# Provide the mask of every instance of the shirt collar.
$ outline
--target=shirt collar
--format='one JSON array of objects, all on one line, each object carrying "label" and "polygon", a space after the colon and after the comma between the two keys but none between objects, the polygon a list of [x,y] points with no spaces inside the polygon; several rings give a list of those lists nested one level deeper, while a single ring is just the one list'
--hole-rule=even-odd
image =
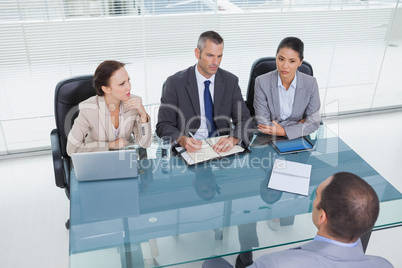
[{"label": "shirt collar", "polygon": [[[295,75],[295,76],[290,86],[291,87],[294,89],[296,89],[297,81],[297,71]],[[278,86],[277,84],[278,88],[285,87],[283,87],[282,82],[278,71]]]},{"label": "shirt collar", "polygon": [[198,70],[197,65],[198,67],[198,63],[195,68],[196,79],[198,84],[204,84],[205,81],[208,80],[212,83],[210,84],[214,84],[215,76],[215,74],[209,78],[208,79],[203,76]]},{"label": "shirt collar", "polygon": [[357,245],[357,241],[353,243],[345,243],[341,242],[328,238],[318,235],[316,235],[314,239],[314,241],[320,241],[329,243],[340,246],[345,247],[356,247]]}]

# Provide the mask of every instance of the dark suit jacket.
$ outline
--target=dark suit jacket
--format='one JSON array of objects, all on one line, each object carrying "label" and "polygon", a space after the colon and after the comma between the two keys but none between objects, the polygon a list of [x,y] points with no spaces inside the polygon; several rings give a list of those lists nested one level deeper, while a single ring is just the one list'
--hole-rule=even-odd
[{"label": "dark suit jacket", "polygon": [[[156,126],[156,132],[159,137],[168,136],[175,140],[182,135],[189,136],[189,132],[195,133],[200,126],[200,105],[195,70],[196,66],[192,66],[185,70],[178,72],[167,79],[162,94],[158,117],[158,122]],[[252,132],[253,123],[240,91],[238,84],[238,78],[229,72],[219,68],[215,76],[214,95],[214,121],[220,136],[228,134],[242,140],[244,146],[248,145],[250,136]]]}]

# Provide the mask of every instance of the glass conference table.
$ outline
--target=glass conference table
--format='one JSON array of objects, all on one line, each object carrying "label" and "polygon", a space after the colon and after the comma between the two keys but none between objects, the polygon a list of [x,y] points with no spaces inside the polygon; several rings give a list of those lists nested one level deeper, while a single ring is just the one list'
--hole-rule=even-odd
[{"label": "glass conference table", "polygon": [[[236,254],[240,252],[274,247],[311,240],[316,235],[316,229],[311,220],[312,205],[317,187],[326,178],[339,171],[349,171],[361,176],[376,190],[381,202],[380,216],[374,229],[378,229],[400,225],[402,221],[402,194],[389,183],[347,145],[323,124],[318,131],[309,137],[316,145],[316,150],[286,155],[278,155],[272,146],[267,143],[267,136],[258,136],[250,148],[250,153],[233,156],[189,167],[178,156],[172,156],[169,162],[161,160],[159,148],[154,143],[155,153],[148,153],[149,159],[138,160],[139,174],[137,178],[87,182],[77,182],[73,169],[71,173],[70,218],[70,267],[163,267],[203,260],[214,257]],[[266,188],[275,158],[313,165],[308,197]]]}]

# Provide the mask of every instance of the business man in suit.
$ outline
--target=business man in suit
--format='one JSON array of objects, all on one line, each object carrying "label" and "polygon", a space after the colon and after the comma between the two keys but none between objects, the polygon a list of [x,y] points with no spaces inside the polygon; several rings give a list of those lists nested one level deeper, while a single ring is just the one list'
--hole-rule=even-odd
[{"label": "business man in suit", "polygon": [[218,152],[227,152],[235,145],[240,143],[244,146],[248,145],[251,132],[252,119],[243,99],[238,83],[238,78],[231,73],[219,68],[222,58],[224,45],[222,37],[214,31],[207,31],[200,35],[195,53],[198,63],[169,77],[166,81],[162,94],[157,123],[156,132],[159,137],[169,136],[188,152],[193,152],[201,148],[201,139],[229,134],[228,138],[222,137],[213,148]]},{"label": "business man in suit", "polygon": [[304,45],[300,39],[295,37],[287,37],[281,41],[278,47],[276,55],[276,62],[277,70],[258,76],[255,81],[254,107],[259,130],[266,134],[282,136],[286,136],[290,139],[292,139],[310,134],[317,130],[320,124],[320,100],[317,81],[314,77],[305,74],[297,70],[303,61]]},{"label": "business man in suit", "polygon": [[[318,230],[317,234],[314,240],[299,247],[287,250],[264,255],[259,258],[252,264],[247,265],[237,262],[236,267],[266,268],[271,267],[282,267],[286,268],[291,267],[306,268],[316,267],[375,268],[379,267],[383,268],[394,267],[388,261],[380,257],[365,255],[359,238],[372,229],[377,219],[379,211],[379,200],[374,190],[369,184],[359,177],[351,173],[345,172],[339,172],[328,178],[319,185],[316,191],[316,197],[313,204],[312,220]],[[206,261],[203,265],[204,268],[211,267],[217,268],[222,267],[232,267],[226,260],[219,258]]]}]

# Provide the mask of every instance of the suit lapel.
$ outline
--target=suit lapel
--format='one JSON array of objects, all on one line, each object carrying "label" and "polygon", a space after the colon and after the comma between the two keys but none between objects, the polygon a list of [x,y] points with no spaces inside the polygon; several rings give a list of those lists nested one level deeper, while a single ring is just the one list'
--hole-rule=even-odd
[{"label": "suit lapel", "polygon": [[297,82],[295,92],[294,100],[291,117],[294,117],[294,114],[300,114],[301,107],[302,101],[296,101],[302,99],[301,96],[303,96],[304,92],[304,83],[303,78],[299,71],[296,71],[297,78]]},{"label": "suit lapel", "polygon": [[214,101],[213,99],[214,105],[214,117],[219,116],[219,110],[221,101],[225,92],[225,85],[222,79],[219,68],[215,76],[214,95]]},{"label": "suit lapel", "polygon": [[113,132],[110,121],[110,112],[109,112],[103,97],[102,96],[98,96],[99,116],[98,115],[99,121],[99,140],[101,140],[110,141],[111,133],[112,132]]},{"label": "suit lapel", "polygon": [[271,91],[272,103],[274,107],[275,115],[274,120],[276,120],[280,119],[280,102],[279,98],[278,79],[278,71],[275,71],[273,75],[274,76],[272,80],[271,78],[271,83],[270,88],[271,86]]},{"label": "suit lapel", "polygon": [[189,69],[188,79],[188,83],[186,87],[188,93],[193,107],[196,115],[200,115],[200,106],[198,90],[197,82],[195,74],[195,66],[193,66],[193,67]]}]

